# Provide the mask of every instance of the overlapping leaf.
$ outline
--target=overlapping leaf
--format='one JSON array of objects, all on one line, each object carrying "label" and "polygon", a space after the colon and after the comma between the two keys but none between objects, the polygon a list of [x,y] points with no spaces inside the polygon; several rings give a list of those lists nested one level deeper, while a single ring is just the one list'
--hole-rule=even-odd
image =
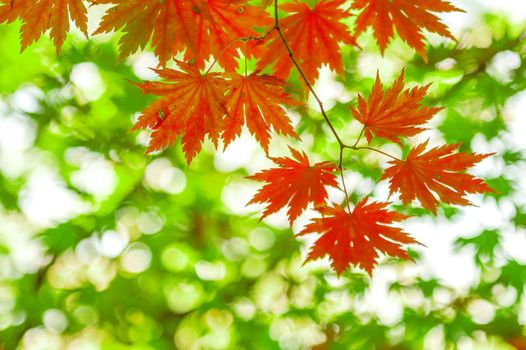
[{"label": "overlapping leaf", "polygon": [[21,34],[21,49],[23,50],[36,41],[49,29],[58,55],[67,35],[70,28],[70,18],[83,33],[87,36],[87,12],[82,0],[0,0],[0,23],[5,22],[11,22],[19,18],[22,20]]},{"label": "overlapping leaf", "polygon": [[357,109],[350,107],[352,114],[358,121],[364,125],[365,136],[370,144],[374,134],[375,136],[388,139],[394,142],[400,143],[400,137],[407,137],[415,135],[423,130],[420,126],[429,120],[443,108],[435,107],[427,107],[421,105],[422,98],[426,95],[429,85],[410,89],[404,89],[404,72],[402,72],[391,87],[384,92],[381,81],[377,74],[376,82],[367,102],[362,96],[359,96]]},{"label": "overlapping leaf", "polygon": [[37,0],[0,0],[0,23],[6,23],[4,22],[10,23],[20,18],[28,12],[35,4]]},{"label": "overlapping leaf", "polygon": [[115,30],[122,29],[124,34],[120,41],[121,58],[128,56],[140,48],[144,48],[150,39],[162,66],[177,53],[186,49],[186,61],[194,60],[198,67],[202,68],[205,61],[212,55],[219,59],[222,66],[228,70],[233,70],[237,67],[236,60],[241,42],[231,42],[232,40],[259,34],[255,29],[269,25],[271,21],[267,13],[259,7],[247,5],[247,0],[167,0],[163,1],[155,0],[94,0],[98,4],[114,4],[103,20],[96,33],[109,32]]},{"label": "overlapping leaf", "polygon": [[147,82],[143,84],[136,84],[145,92],[163,97],[151,105],[142,113],[133,129],[153,129],[148,152],[159,150],[173,143],[178,136],[182,135],[183,150],[189,163],[200,150],[205,137],[208,136],[216,146],[224,127],[224,117],[227,112],[225,97],[228,84],[220,74],[214,73],[201,74],[199,70],[194,66],[178,61],[179,71],[169,69],[155,70],[161,77],[170,83],[154,82]]},{"label": "overlapping leaf", "polygon": [[454,6],[447,0],[355,0],[352,5],[353,9],[362,10],[356,21],[355,35],[358,36],[362,33],[370,26],[373,28],[373,32],[382,54],[394,36],[394,28],[400,37],[412,47],[427,61],[427,56],[422,31],[424,29],[455,40],[453,36],[447,28],[434,13],[442,13],[460,11],[462,10]]},{"label": "overlapping leaf", "polygon": [[484,181],[464,172],[469,168],[492,154],[470,154],[457,152],[460,144],[447,145],[436,147],[426,151],[427,141],[414,147],[409,153],[406,160],[396,160],[390,161],[391,166],[385,170],[382,179],[390,179],[390,193],[400,192],[400,198],[405,205],[410,204],[415,198],[419,200],[423,207],[435,213],[438,205],[438,198],[447,204],[467,205],[471,204],[464,196],[470,193],[485,193],[493,191]]},{"label": "overlapping leaf", "polygon": [[250,177],[252,179],[266,183],[256,194],[248,204],[260,203],[261,204],[267,204],[262,217],[263,218],[283,208],[288,206],[288,216],[290,225],[295,220],[310,203],[319,206],[325,203],[328,195],[325,186],[330,186],[337,187],[336,177],[333,173],[336,169],[335,165],[329,162],[324,162],[311,165],[306,154],[290,148],[290,151],[293,158],[284,157],[276,158],[270,158],[280,167],[264,170]]},{"label": "overlapping leaf", "polygon": [[270,138],[270,129],[282,134],[294,137],[298,137],[292,126],[289,118],[281,105],[300,105],[301,103],[294,99],[284,92],[285,82],[275,77],[267,75],[258,75],[258,72],[247,76],[236,74],[232,75],[229,92],[227,98],[227,104],[229,111],[229,115],[225,122],[225,130],[223,137],[226,146],[232,142],[241,132],[242,126],[246,123],[249,130],[267,152]]},{"label": "overlapping leaf", "polygon": [[367,204],[368,199],[364,198],[350,213],[340,206],[325,207],[318,209],[323,217],[313,219],[299,235],[318,233],[323,235],[314,243],[306,259],[313,260],[329,255],[332,266],[340,276],[351,264],[359,267],[371,274],[377,262],[378,252],[404,259],[409,259],[408,253],[400,246],[418,242],[408,235],[400,228],[390,226],[390,224],[404,220],[405,216],[401,214],[387,209],[389,203],[375,202]]},{"label": "overlapping leaf", "polygon": [[194,0],[193,11],[196,12],[197,29],[194,40],[195,52],[187,51],[187,59],[195,59],[200,68],[210,56],[214,56],[227,71],[234,71],[238,65],[236,59],[239,55],[240,50],[251,56],[258,52],[251,41],[248,45],[249,52],[245,52],[245,44],[237,39],[261,35],[254,28],[265,29],[274,24],[267,12],[259,6],[252,6],[247,4],[247,0]]},{"label": "overlapping leaf", "polygon": [[[318,78],[318,70],[323,64],[327,64],[338,73],[342,73],[343,69],[341,53],[339,43],[352,45],[356,43],[344,24],[339,21],[351,16],[340,7],[346,4],[346,0],[321,0],[311,9],[307,4],[298,1],[281,5],[280,8],[290,14],[279,21],[282,32],[307,78],[311,83]],[[288,78],[293,65],[288,53],[280,39],[279,34],[275,32],[269,37],[270,41],[265,50],[258,67],[262,69],[273,64],[275,75],[284,79]]]},{"label": "overlapping leaf", "polygon": [[162,65],[179,51],[183,50],[186,45],[195,50],[192,40],[195,36],[196,26],[191,2],[187,1],[168,0],[164,1],[152,0],[94,0],[94,4],[110,4],[114,6],[108,10],[95,34],[122,29],[124,33],[119,42],[121,59],[133,53],[140,48],[144,48],[151,37],[154,50]]}]

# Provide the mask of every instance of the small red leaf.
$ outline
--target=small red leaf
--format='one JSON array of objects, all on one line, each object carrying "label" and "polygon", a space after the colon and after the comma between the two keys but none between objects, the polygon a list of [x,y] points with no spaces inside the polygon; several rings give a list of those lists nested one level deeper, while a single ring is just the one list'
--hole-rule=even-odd
[{"label": "small red leaf", "polygon": [[342,207],[337,205],[318,209],[323,217],[314,219],[299,234],[319,233],[323,235],[314,243],[307,257],[307,261],[314,260],[329,255],[332,266],[340,276],[351,264],[362,268],[370,274],[377,263],[378,252],[404,259],[411,259],[401,245],[419,243],[400,228],[390,226],[390,224],[404,220],[405,216],[399,213],[385,209],[390,203],[374,202],[367,204],[367,198],[364,198],[353,210],[351,214]]},{"label": "small red leaf", "polygon": [[291,225],[296,218],[306,209],[309,203],[314,203],[315,206],[323,205],[326,201],[328,196],[325,186],[330,186],[337,187],[336,176],[332,173],[338,168],[330,162],[319,163],[311,165],[306,154],[289,148],[292,155],[293,159],[287,157],[271,158],[279,167],[264,170],[250,177],[252,179],[266,183],[256,194],[248,204],[260,203],[261,204],[267,204],[262,217],[263,218],[287,206],[289,207],[287,214]]},{"label": "small red leaf", "polygon": [[350,107],[352,114],[358,121],[364,125],[365,135],[369,143],[370,143],[374,135],[378,137],[385,138],[397,143],[400,143],[399,137],[406,137],[413,136],[424,130],[420,125],[424,124],[443,108],[437,107],[427,107],[421,105],[421,101],[427,92],[429,85],[404,90],[404,70],[398,78],[397,78],[392,86],[384,92],[382,84],[377,74],[376,82],[367,102],[362,96],[359,96],[357,109]]},{"label": "small red leaf", "polygon": [[414,147],[409,153],[406,160],[396,160],[390,161],[391,166],[385,170],[382,179],[389,179],[390,185],[390,193],[400,192],[400,198],[405,205],[410,204],[415,198],[419,200],[423,207],[435,213],[438,206],[438,198],[442,201],[449,204],[466,205],[472,204],[464,196],[470,193],[483,193],[494,192],[484,181],[464,172],[468,169],[493,154],[468,154],[457,151],[461,144],[447,145],[436,147],[426,151],[427,141]]},{"label": "small red leaf", "polygon": [[453,36],[448,29],[433,12],[438,13],[453,12],[458,11],[463,12],[462,10],[454,6],[448,0],[355,0],[352,5],[353,9],[362,10],[356,21],[355,35],[358,36],[371,26],[375,37],[382,53],[384,52],[394,34],[393,26],[396,29],[400,37],[419,53],[426,62],[427,57],[422,31],[424,29],[454,40]]},{"label": "small red leaf", "polygon": [[[354,45],[355,41],[349,32],[346,25],[339,21],[347,18],[351,15],[340,7],[346,4],[346,0],[321,0],[312,8],[302,2],[287,3],[280,6],[281,9],[291,14],[280,20],[280,28],[309,82],[313,83],[318,77],[318,70],[323,64],[327,64],[338,73],[343,73],[343,67],[341,53],[339,46],[340,42],[350,45]],[[291,71],[293,64],[278,34],[274,32],[269,38],[270,43],[266,47],[258,67],[262,69],[275,63],[274,68],[275,75],[283,79],[287,79]]]},{"label": "small red leaf", "polygon": [[155,71],[170,83],[156,82],[148,82],[136,85],[146,93],[154,94],[163,97],[145,109],[133,129],[144,129],[148,128],[154,130],[151,136],[148,152],[159,150],[173,143],[177,137],[181,135],[183,148],[188,164],[200,150],[205,137],[208,136],[216,146],[224,126],[224,117],[227,113],[225,94],[228,84],[219,73],[211,73],[201,74],[197,68],[188,64],[178,61],[178,66],[182,71],[167,69]]},{"label": "small red leaf", "polygon": [[245,76],[237,74],[233,74],[227,99],[227,104],[229,111],[229,115],[225,122],[225,131],[222,136],[226,147],[241,133],[242,126],[246,123],[249,130],[260,144],[267,152],[270,138],[270,128],[272,127],[276,132],[293,137],[298,137],[292,126],[289,118],[281,105],[300,105],[301,103],[294,99],[284,92],[285,82],[275,77],[267,75],[259,75],[255,73],[245,77]]}]

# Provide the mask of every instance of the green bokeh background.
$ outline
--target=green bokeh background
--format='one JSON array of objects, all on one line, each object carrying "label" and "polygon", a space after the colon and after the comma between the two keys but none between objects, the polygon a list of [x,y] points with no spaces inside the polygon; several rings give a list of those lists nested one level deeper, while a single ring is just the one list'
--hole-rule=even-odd
[{"label": "green bokeh background", "polygon": [[[147,133],[129,133],[137,114],[153,99],[144,95],[128,81],[139,81],[152,56],[148,50],[116,65],[118,35],[85,39],[73,32],[57,58],[48,37],[19,54],[18,23],[0,26],[0,175],[0,349],[137,350],[178,349],[526,349],[526,265],[526,261],[506,252],[503,234],[526,236],[526,214],[523,179],[526,169],[516,121],[507,111],[510,103],[526,89],[524,22],[512,24],[504,14],[476,13],[455,44],[430,35],[429,62],[425,63],[398,39],[381,58],[369,32],[360,39],[361,49],[343,47],[345,74],[334,78],[338,85],[318,85],[322,96],[329,95],[329,114],[345,139],[356,138],[359,128],[349,115],[348,104],[355,103],[357,93],[368,95],[377,68],[387,83],[404,67],[409,84],[434,83],[425,103],[448,107],[432,124],[434,139],[461,143],[464,151],[482,151],[477,144],[496,151],[493,170],[483,173],[498,194],[474,199],[482,210],[486,205],[509,214],[508,223],[482,226],[479,231],[437,232],[438,224],[461,217],[463,209],[443,206],[436,219],[420,208],[394,207],[418,217],[422,230],[455,237],[451,250],[469,257],[476,273],[469,285],[455,286],[430,272],[423,256],[430,247],[411,248],[415,263],[384,258],[372,279],[361,271],[351,269],[338,279],[325,262],[302,265],[308,242],[296,238],[280,217],[259,222],[259,209],[239,207],[258,187],[245,177],[270,164],[248,136],[241,141],[251,143],[245,161],[234,162],[235,154],[223,158],[209,143],[190,167],[186,165],[179,145],[155,155],[144,155]],[[316,160],[337,159],[338,147],[316,109],[306,107],[292,111],[303,142],[274,138],[271,154],[287,154],[285,144],[302,147]],[[350,174],[364,183],[376,184],[385,159],[350,152],[344,162]],[[350,187],[351,199],[356,202],[364,195],[381,196],[373,188]],[[397,305],[393,317],[379,315],[374,303]],[[289,92],[301,98],[301,86],[293,73]],[[55,187],[46,188],[41,178],[50,178]],[[384,288],[379,301],[371,291]],[[451,256],[443,255],[444,265]]]}]

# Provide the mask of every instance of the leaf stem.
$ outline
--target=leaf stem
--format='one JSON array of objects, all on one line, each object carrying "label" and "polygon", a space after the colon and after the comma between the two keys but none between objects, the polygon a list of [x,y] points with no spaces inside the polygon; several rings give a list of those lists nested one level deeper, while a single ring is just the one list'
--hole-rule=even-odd
[{"label": "leaf stem", "polygon": [[226,43],[217,57],[214,57],[214,60],[210,66],[206,71],[205,74],[208,74],[222,56],[226,51],[230,45],[237,41],[241,41],[245,42],[245,62],[246,60],[246,42],[251,41],[257,41],[266,39],[275,29],[276,31],[276,27],[272,27],[264,34],[260,36],[253,36],[238,38],[231,39],[230,41]]},{"label": "leaf stem", "polygon": [[204,74],[208,74],[222,56],[226,51],[231,44],[237,41],[242,41],[243,38],[234,38],[227,42],[217,57],[214,57],[214,59],[212,63],[209,67]]},{"label": "leaf stem", "polygon": [[367,126],[364,126],[361,131],[358,137],[355,142],[351,148],[356,147],[361,139],[365,131],[366,127]]},{"label": "leaf stem", "polygon": [[341,182],[342,180],[343,191],[345,195],[345,200],[347,208],[349,213],[351,213],[350,203],[349,200],[349,196],[346,185],[344,176],[343,161],[343,153],[345,149],[345,147],[340,145],[339,162],[338,167],[340,172]]},{"label": "leaf stem", "polygon": [[345,148],[349,148],[342,140],[328,116],[324,108],[323,103],[312,86],[303,70],[296,59],[294,54],[282,31],[279,23],[278,0],[274,0],[274,10],[275,28],[283,45],[287,51],[290,58],[293,64],[297,70],[308,89],[312,94],[316,101],[320,109],[322,115],[338,143],[340,148],[338,169],[339,168],[347,209],[351,212],[350,208],[349,197],[344,177],[343,162],[343,153]]},{"label": "leaf stem", "polygon": [[322,115],[335,137],[341,147],[345,145],[328,117],[323,105],[323,103],[316,93],[303,70],[297,61],[292,50],[287,41],[283,33],[279,24],[278,4],[278,0],[275,0],[274,5],[274,10],[275,28],[284,46],[287,51],[292,62],[296,68],[308,89],[312,94],[316,101],[319,106]]},{"label": "leaf stem", "polygon": [[354,150],[368,150],[376,152],[384,155],[393,159],[394,160],[402,161],[401,159],[397,157],[378,149],[372,147],[366,146],[362,146],[358,147],[354,146],[345,146],[343,147],[348,148]]}]

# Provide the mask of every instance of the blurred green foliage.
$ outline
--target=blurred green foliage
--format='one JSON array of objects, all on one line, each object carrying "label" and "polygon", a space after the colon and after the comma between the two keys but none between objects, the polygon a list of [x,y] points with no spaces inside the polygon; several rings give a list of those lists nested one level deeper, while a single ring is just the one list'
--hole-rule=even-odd
[{"label": "blurred green foliage", "polygon": [[[481,144],[500,146],[488,183],[499,193],[483,199],[485,205],[515,208],[509,224],[484,227],[456,239],[453,247],[471,258],[476,270],[475,282],[468,287],[455,288],[429,272],[424,257],[427,247],[415,247],[413,263],[386,259],[372,280],[361,271],[351,270],[338,280],[325,263],[302,265],[307,242],[295,239],[291,230],[271,220],[259,223],[257,209],[240,210],[236,204],[255,188],[245,177],[261,166],[251,159],[263,159],[263,151],[257,148],[247,162],[225,170],[210,144],[188,168],[178,146],[152,156],[144,156],[146,134],[129,133],[134,117],[152,100],[128,82],[141,80],[134,71],[146,54],[116,65],[116,40],[69,38],[59,58],[46,39],[19,55],[17,24],[0,26],[0,129],[4,142],[0,142],[0,349],[138,349],[500,349],[526,349],[526,301],[524,292],[526,266],[506,252],[502,235],[526,235],[526,212],[518,176],[524,169],[524,152],[513,145],[506,105],[526,88],[526,49],[520,27],[509,24],[504,18],[486,15],[475,22],[484,24],[486,36],[481,39],[478,26],[469,29],[457,43],[450,42],[429,46],[429,63],[409,54],[403,44],[396,42],[378,66],[406,68],[408,82],[433,84],[427,103],[447,107],[435,124],[439,133],[433,137],[450,142],[462,142],[464,151]],[[357,93],[367,95],[375,79],[358,69],[377,51],[370,35],[359,42],[363,49],[344,48],[345,75],[336,78],[345,97],[332,99],[329,113],[345,138],[355,138],[360,129],[350,122],[348,103],[355,103]],[[299,108],[298,129],[310,154],[320,159],[335,159],[338,148],[315,109]],[[353,200],[375,192],[374,186],[381,176],[379,159],[363,153],[347,154],[344,164],[363,186],[350,187]],[[50,173],[59,189],[38,195],[39,211],[54,213],[54,207],[83,208],[48,220],[36,220],[31,185],[43,173]],[[437,220],[426,221],[431,227],[441,220],[456,220],[462,211],[444,205]],[[519,64],[503,72],[495,68],[504,54],[518,58]],[[429,219],[429,212],[415,208],[406,208],[406,213]],[[25,132],[8,138],[7,124]],[[300,82],[292,78],[291,93],[301,94]],[[77,72],[92,74],[94,87],[84,84],[87,76]],[[284,152],[283,142],[277,140],[274,151]],[[392,309],[388,317],[380,311],[387,304]],[[385,288],[385,294],[371,292]],[[64,202],[65,195],[76,200]]]}]

